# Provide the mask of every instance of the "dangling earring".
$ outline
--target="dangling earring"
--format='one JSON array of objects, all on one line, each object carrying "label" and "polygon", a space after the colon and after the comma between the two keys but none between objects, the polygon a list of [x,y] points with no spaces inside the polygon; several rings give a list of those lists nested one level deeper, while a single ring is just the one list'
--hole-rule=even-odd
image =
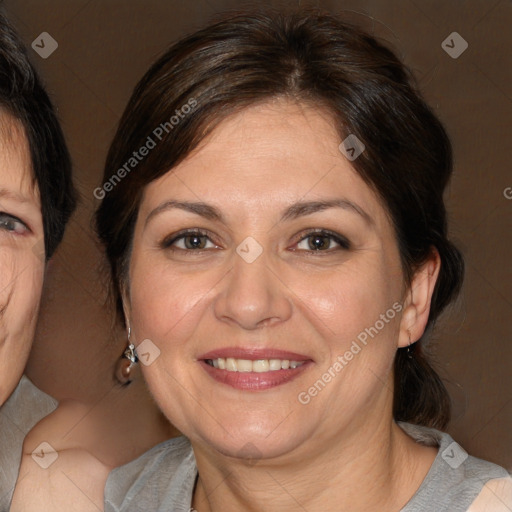
[{"label": "dangling earring", "polygon": [[408,345],[406,350],[407,356],[409,359],[413,359],[413,355],[411,347],[411,338],[410,331],[406,331],[408,332],[409,341],[409,345]]},{"label": "dangling earring", "polygon": [[133,366],[138,362],[138,358],[136,352],[134,344],[130,342],[131,333],[131,329],[129,326],[128,331],[128,341],[129,343],[123,354],[116,364],[115,376],[118,381],[121,385],[128,385],[132,381],[131,376]]}]

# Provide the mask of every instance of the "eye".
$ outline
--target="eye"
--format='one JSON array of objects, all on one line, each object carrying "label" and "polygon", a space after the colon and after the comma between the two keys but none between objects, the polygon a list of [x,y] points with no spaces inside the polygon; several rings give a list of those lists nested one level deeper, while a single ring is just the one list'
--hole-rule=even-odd
[{"label": "eye", "polygon": [[0,212],[0,229],[11,233],[23,235],[28,231],[28,227],[18,218],[13,216],[6,213]]},{"label": "eye", "polygon": [[183,250],[204,250],[218,247],[210,240],[207,234],[199,230],[190,231],[182,232],[176,235],[172,235],[161,244],[165,248]]},{"label": "eye", "polygon": [[319,231],[314,231],[309,233],[298,242],[294,249],[305,250],[311,252],[331,252],[337,249],[350,249],[350,244],[346,238],[330,231],[321,230]]}]

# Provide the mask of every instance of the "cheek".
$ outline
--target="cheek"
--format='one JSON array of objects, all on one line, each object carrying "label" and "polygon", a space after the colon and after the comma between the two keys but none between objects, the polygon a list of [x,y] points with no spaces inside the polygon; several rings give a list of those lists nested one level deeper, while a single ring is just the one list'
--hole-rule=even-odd
[{"label": "cheek", "polygon": [[332,340],[333,349],[340,349],[378,321],[381,315],[386,313],[400,297],[399,292],[399,279],[387,273],[378,259],[375,261],[362,261],[349,265],[339,267],[331,272],[315,276],[301,276],[301,279],[297,279],[293,289],[299,299],[296,304],[303,305],[304,314],[309,314],[311,321],[315,323],[316,329]]},{"label": "cheek", "polygon": [[15,385],[20,377],[28,357],[34,334],[42,289],[44,268],[42,260],[38,259],[33,255],[27,255],[26,260],[19,254],[12,258],[3,253],[0,264],[0,374],[4,380],[1,384],[5,386]]},{"label": "cheek", "polygon": [[183,276],[167,266],[160,268],[153,266],[151,272],[144,272],[144,266],[133,261],[130,276],[130,297],[132,316],[132,321],[137,340],[148,338],[157,340],[170,341],[178,336],[182,336],[183,332],[193,328],[197,323],[198,316],[201,316],[208,294],[215,287],[215,272],[206,272],[192,276]]},{"label": "cheek", "polygon": [[0,260],[0,309],[2,313],[0,317],[3,325],[17,326],[17,330],[21,330],[24,326],[31,327],[35,322],[43,285],[44,267],[44,262],[29,250],[24,253],[8,254],[4,253]]},{"label": "cheek", "polygon": [[401,280],[400,274],[386,271],[385,265],[378,259],[372,262],[338,269],[320,286],[303,287],[302,296],[305,305],[315,313],[308,316],[316,323],[316,330],[322,332],[328,355],[319,372],[330,378],[327,372],[336,375],[331,392],[323,395],[327,409],[355,410],[371,403],[372,397],[379,396],[379,392],[388,381],[396,350],[396,341],[398,336],[400,300]]}]

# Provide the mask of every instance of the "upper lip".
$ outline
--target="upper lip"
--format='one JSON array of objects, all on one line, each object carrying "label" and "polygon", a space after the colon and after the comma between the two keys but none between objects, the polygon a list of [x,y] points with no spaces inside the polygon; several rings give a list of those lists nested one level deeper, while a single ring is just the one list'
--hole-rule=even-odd
[{"label": "upper lip", "polygon": [[283,350],[271,348],[257,348],[227,347],[225,348],[215,349],[204,354],[198,357],[198,360],[204,360],[230,357],[237,359],[254,360],[271,359],[275,359],[299,361],[307,361],[312,359],[305,355]]}]

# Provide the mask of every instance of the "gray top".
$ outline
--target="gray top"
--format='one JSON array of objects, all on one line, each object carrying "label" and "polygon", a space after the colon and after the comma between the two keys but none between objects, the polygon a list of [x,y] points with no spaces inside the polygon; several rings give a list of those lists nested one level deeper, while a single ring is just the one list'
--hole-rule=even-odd
[{"label": "gray top", "polygon": [[37,388],[27,377],[23,376],[15,390],[0,409],[0,512],[7,512],[10,506],[20,466],[23,442],[26,435],[39,421],[57,408],[58,402],[54,399]]},{"label": "gray top", "polygon": [[[470,456],[447,434],[436,430],[403,423],[398,425],[419,443],[431,446],[439,446],[439,450],[434,462],[420,487],[401,512],[466,512],[473,503],[470,512],[486,511],[493,512],[512,510],[512,480],[505,469],[493,464]],[[193,492],[197,471],[193,451],[189,441],[184,437],[179,437],[161,443],[134,461],[112,471],[108,478],[105,493],[105,512],[190,512]],[[499,482],[498,490],[493,486],[488,489],[489,482]]]},{"label": "gray top", "polygon": [[[448,435],[432,429],[401,423],[401,427],[418,442],[426,445],[439,446],[438,454],[423,483],[401,512],[466,512],[470,506],[469,512],[512,512],[512,479],[503,468],[470,456]],[[105,512],[190,512],[193,492],[197,471],[193,451],[189,441],[184,436],[163,442],[133,461],[111,472],[105,488]],[[57,408],[58,402],[37,388],[24,376],[15,390],[0,410],[0,512],[8,512],[20,466],[23,442],[26,435],[39,421]]]}]

